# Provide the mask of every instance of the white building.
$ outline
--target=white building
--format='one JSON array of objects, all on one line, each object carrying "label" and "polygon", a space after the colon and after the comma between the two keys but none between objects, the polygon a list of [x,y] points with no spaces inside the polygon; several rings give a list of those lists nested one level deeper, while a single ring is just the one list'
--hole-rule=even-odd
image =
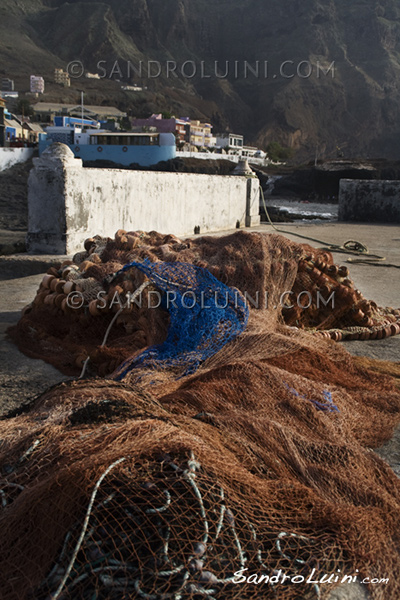
[{"label": "white building", "polygon": [[45,85],[44,78],[40,76],[31,75],[30,78],[30,92],[32,93],[39,94],[43,94],[45,89]]},{"label": "white building", "polygon": [[236,151],[237,153],[241,153],[244,143],[244,137],[245,136],[231,133],[220,133],[216,135],[216,147],[219,148],[228,149],[228,152],[232,151]]}]

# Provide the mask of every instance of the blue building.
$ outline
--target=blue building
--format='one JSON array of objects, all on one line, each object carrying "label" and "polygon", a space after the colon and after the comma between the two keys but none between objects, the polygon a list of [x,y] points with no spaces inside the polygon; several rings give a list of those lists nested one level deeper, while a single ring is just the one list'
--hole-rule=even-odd
[{"label": "blue building", "polygon": [[132,164],[137,164],[144,167],[154,165],[161,161],[169,160],[176,157],[176,143],[175,136],[171,133],[147,133],[111,132],[106,130],[96,129],[98,122],[91,122],[85,123],[85,118],[83,123],[88,129],[82,130],[82,119],[78,119],[66,117],[59,117],[61,125],[47,128],[45,138],[41,138],[39,142],[39,155],[49,146],[56,141],[68,145],[76,157],[81,159],[85,162],[98,160],[112,162],[118,165],[128,166]]}]

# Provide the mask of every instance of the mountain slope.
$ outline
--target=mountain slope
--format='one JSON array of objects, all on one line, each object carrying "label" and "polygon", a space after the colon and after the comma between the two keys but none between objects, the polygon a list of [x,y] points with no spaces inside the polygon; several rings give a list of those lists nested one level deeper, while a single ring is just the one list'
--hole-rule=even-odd
[{"label": "mountain slope", "polygon": [[[0,10],[0,55],[4,75],[12,77],[15,72],[25,77],[30,72],[40,72],[50,79],[54,68],[79,58],[87,71],[99,71],[99,60],[107,76],[98,85],[97,93],[110,102],[110,94],[115,93],[114,103],[128,103],[133,113],[155,110],[167,110],[215,120],[217,127],[228,127],[246,135],[247,140],[264,145],[273,139],[296,148],[299,159],[313,156],[317,146],[319,155],[333,156],[338,146],[348,154],[397,157],[400,128],[400,11],[397,0],[287,0],[195,0],[116,0],[65,2],[58,0],[3,0]],[[161,62],[162,71],[159,77],[150,77],[144,72],[140,82],[148,87],[147,94],[132,96],[123,95],[106,85],[116,61],[118,78],[128,80],[128,61],[137,68],[141,60],[146,68],[149,60]],[[166,73],[167,60],[177,62],[177,75]],[[75,87],[84,86],[85,80],[76,80]],[[132,80],[138,80],[137,72],[131,71]],[[227,63],[230,73],[223,78]]]}]

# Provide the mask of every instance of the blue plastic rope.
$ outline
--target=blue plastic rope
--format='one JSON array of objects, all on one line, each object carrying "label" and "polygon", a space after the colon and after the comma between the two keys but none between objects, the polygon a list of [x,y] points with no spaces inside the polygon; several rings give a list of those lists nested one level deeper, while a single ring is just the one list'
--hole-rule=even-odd
[{"label": "blue plastic rope", "polygon": [[243,332],[247,325],[249,310],[241,293],[221,283],[207,270],[191,264],[176,262],[171,263],[165,262],[152,263],[147,259],[142,262],[133,262],[124,266],[114,278],[132,268],[136,268],[143,272],[156,287],[163,293],[161,306],[168,309],[170,316],[170,323],[166,340],[163,344],[151,346],[136,357],[128,358],[118,369],[114,379],[120,382],[134,369],[139,367],[161,369],[180,367],[185,370],[182,376],[194,373],[203,362],[215,354],[224,346]]},{"label": "blue plastic rope", "polygon": [[340,412],[337,406],[333,403],[332,396],[331,392],[327,391],[323,391],[323,395],[325,402],[321,402],[314,399],[307,398],[305,395],[302,395],[296,390],[285,383],[285,387],[294,395],[299,398],[313,403],[318,410],[326,412]]}]

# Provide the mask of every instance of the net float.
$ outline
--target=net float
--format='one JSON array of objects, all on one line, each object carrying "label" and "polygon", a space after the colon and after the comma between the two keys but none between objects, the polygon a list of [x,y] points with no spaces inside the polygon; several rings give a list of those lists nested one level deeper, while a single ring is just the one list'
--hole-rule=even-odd
[{"label": "net float", "polygon": [[74,264],[73,261],[68,259],[68,260],[63,261],[61,264],[61,265],[60,269],[63,270],[63,268],[68,267],[66,266],[70,266]]},{"label": "net float", "polygon": [[56,286],[55,284],[55,290],[58,294],[62,294],[64,289],[64,285],[67,283],[66,280],[62,279],[60,279],[57,282]]},{"label": "net float", "polygon": [[400,334],[400,324],[391,324],[390,329],[391,327],[391,335],[396,335]]},{"label": "net float", "polygon": [[59,270],[54,267],[50,267],[47,271],[47,274],[52,275],[56,277],[60,276],[59,275]]},{"label": "net float", "polygon": [[55,298],[54,303],[57,308],[61,308],[63,299],[66,299],[66,295],[62,293],[57,293],[56,297]]},{"label": "net float", "polygon": [[39,305],[44,303],[44,300],[49,293],[50,295],[50,290],[46,289],[44,290],[39,292],[35,297],[33,302],[35,305]]},{"label": "net float", "polygon": [[79,265],[79,269],[81,272],[85,272],[89,267],[93,266],[93,264],[91,261],[87,260],[85,260]]},{"label": "net float", "polygon": [[44,300],[44,304],[49,305],[54,305],[54,301],[56,296],[56,293],[51,293],[47,295]]},{"label": "net float", "polygon": [[336,265],[329,265],[327,270],[330,275],[334,277],[338,275],[339,269],[340,268]]},{"label": "net float", "polygon": [[126,236],[127,232],[125,230],[121,229],[119,229],[115,234],[115,240],[116,242],[120,242],[121,238],[124,236]]},{"label": "net float", "polygon": [[63,292],[68,295],[69,294],[73,291],[75,290],[75,283],[72,281],[67,281],[63,287]]},{"label": "net float", "polygon": [[356,309],[352,315],[353,319],[358,323],[361,323],[365,318],[365,313],[360,309]]},{"label": "net float", "polygon": [[55,277],[50,283],[50,289],[54,292],[56,291],[56,287],[60,280],[60,279]]},{"label": "net float", "polygon": [[391,337],[393,335],[392,330],[392,325],[386,325],[386,327],[384,329],[386,336],[387,337]]},{"label": "net float", "polygon": [[89,310],[89,313],[93,316],[97,316],[101,315],[101,312],[98,306],[98,301],[99,300],[95,299],[91,301],[90,301],[88,306]]},{"label": "net float", "polygon": [[134,249],[139,243],[139,238],[132,235],[128,235],[126,236],[127,240],[127,245],[130,250]]},{"label": "net float", "polygon": [[95,242],[94,238],[87,238],[84,242],[84,246],[85,250],[89,252],[90,249],[95,245],[96,245],[96,240]]},{"label": "net float", "polygon": [[41,284],[44,288],[50,288],[51,281],[55,278],[54,275],[48,274],[46,274],[43,278]]}]

